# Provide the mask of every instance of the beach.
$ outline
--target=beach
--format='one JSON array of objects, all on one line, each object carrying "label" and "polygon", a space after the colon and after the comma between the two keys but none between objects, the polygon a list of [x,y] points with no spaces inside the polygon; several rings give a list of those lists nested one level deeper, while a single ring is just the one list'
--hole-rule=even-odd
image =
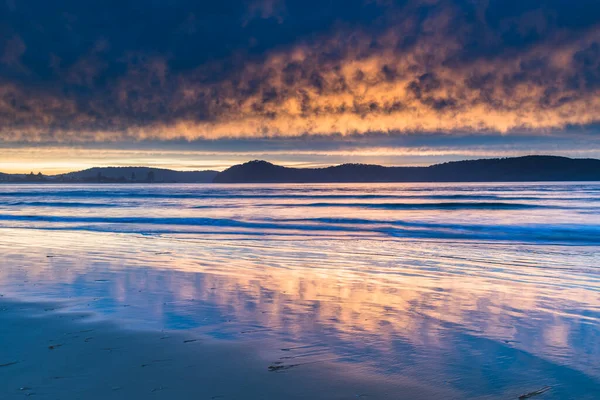
[{"label": "beach", "polygon": [[420,185],[289,185],[255,186],[183,185],[7,185],[0,195],[0,398],[82,399],[120,398],[209,399],[432,399],[514,399],[529,395],[541,399],[596,399],[600,390],[600,299],[597,184],[439,185]]},{"label": "beach", "polygon": [[0,306],[0,334],[2,338],[2,353],[0,361],[0,374],[2,399],[18,399],[31,396],[42,399],[130,399],[134,398],[179,399],[270,399],[278,398],[305,399],[398,398],[399,393],[412,399],[449,398],[456,396],[449,388],[429,388],[409,380],[380,378],[366,375],[348,365],[341,365],[326,361],[314,362],[288,361],[284,358],[305,354],[305,349],[277,349],[259,340],[251,343],[239,344],[220,341],[204,336],[171,331],[145,332],[126,330],[108,322],[90,321],[90,314],[70,312],[63,305],[1,301]]}]

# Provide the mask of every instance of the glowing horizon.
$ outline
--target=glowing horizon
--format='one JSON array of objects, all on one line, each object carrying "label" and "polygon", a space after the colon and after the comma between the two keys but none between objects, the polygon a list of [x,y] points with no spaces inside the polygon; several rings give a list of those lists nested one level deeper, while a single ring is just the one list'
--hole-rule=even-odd
[{"label": "glowing horizon", "polygon": [[[144,150],[125,151],[113,149],[99,150],[63,148],[39,149],[11,149],[12,154],[0,160],[0,173],[21,174],[36,173],[40,172],[46,175],[55,175],[97,167],[150,167],[184,171],[209,170],[222,171],[234,165],[257,159],[263,159],[278,165],[290,167],[325,167],[348,163],[359,163],[389,166],[427,166],[443,162],[485,158],[514,157],[532,155],[528,150],[513,150],[502,152],[491,150],[472,150],[462,151],[455,149],[435,149],[430,150],[393,147],[395,148],[373,148],[365,150],[342,150],[324,151],[302,150],[293,152],[283,151],[243,152],[219,152]],[[542,155],[568,156],[574,158],[597,158],[600,152],[592,149],[579,149],[575,151],[545,151]]]}]

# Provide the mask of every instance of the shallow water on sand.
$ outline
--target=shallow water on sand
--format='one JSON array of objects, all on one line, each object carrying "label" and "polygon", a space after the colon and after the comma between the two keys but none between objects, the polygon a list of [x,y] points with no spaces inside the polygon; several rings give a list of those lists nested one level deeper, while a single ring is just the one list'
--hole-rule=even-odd
[{"label": "shallow water on sand", "polygon": [[286,349],[280,363],[309,369],[324,360],[360,368],[370,376],[413,379],[432,386],[444,386],[464,396],[506,398],[546,386],[553,387],[541,399],[592,398],[600,394],[600,183],[557,184],[422,184],[334,185],[0,185],[0,294],[21,300],[66,300],[73,309],[92,312],[135,330],[192,330],[221,339],[239,342],[260,340],[261,346]]}]

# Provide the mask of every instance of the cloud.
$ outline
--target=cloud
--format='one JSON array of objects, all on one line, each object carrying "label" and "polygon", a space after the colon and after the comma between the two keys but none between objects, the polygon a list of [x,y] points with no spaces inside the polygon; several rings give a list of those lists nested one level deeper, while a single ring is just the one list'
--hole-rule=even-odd
[{"label": "cloud", "polygon": [[[563,0],[552,0],[540,5],[514,0],[474,2],[459,0],[388,1],[332,1],[325,5],[315,1],[235,1],[206,5],[181,0],[168,7],[160,1],[140,19],[134,8],[143,4],[129,0],[111,14],[97,4],[87,8],[71,5],[59,15],[41,15],[19,3],[0,20],[0,27],[14,38],[6,41],[0,71],[0,141],[9,142],[87,142],[247,137],[264,138],[310,135],[353,135],[374,132],[397,134],[420,132],[542,132],[598,122],[600,111],[600,6],[590,0],[582,0],[575,5]],[[40,38],[41,32],[65,39],[62,45]],[[33,20],[30,24],[16,24],[19,11]]]}]

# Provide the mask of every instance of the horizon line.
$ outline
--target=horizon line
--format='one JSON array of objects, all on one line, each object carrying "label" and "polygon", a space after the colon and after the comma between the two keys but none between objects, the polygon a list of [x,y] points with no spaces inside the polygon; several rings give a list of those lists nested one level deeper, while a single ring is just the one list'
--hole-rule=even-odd
[{"label": "horizon line", "polygon": [[179,172],[215,172],[220,173],[230,168],[238,165],[242,165],[253,162],[263,162],[286,168],[299,169],[323,169],[347,165],[355,165],[376,166],[388,168],[427,168],[433,166],[459,162],[485,160],[504,159],[514,159],[532,157],[541,157],[564,158],[576,160],[600,160],[600,159],[588,157],[574,157],[546,154],[530,154],[518,156],[496,156],[484,157],[473,159],[463,159],[459,160],[434,163],[426,165],[388,165],[369,163],[357,163],[349,162],[316,167],[305,167],[289,166],[278,164],[262,159],[255,159],[232,164],[222,170],[214,169],[205,169],[183,170],[143,165],[113,166],[97,166],[65,172],[53,174],[46,174],[39,170],[38,171],[32,170],[29,172],[6,172],[0,171],[0,174],[9,175],[40,175],[50,177],[56,177],[72,173],[76,173],[93,169],[106,169],[111,168],[115,169],[126,168],[143,168]]}]

